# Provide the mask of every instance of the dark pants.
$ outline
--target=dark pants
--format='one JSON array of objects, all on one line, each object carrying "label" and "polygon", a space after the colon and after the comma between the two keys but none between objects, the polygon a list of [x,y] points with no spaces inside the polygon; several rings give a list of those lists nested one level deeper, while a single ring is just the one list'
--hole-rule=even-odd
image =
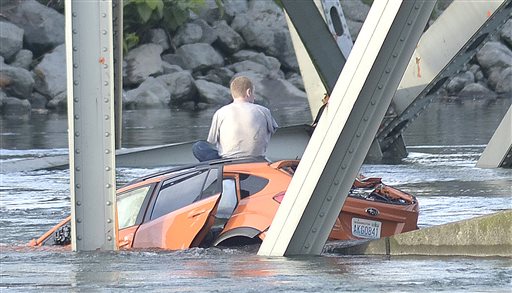
[{"label": "dark pants", "polygon": [[218,155],[218,151],[215,146],[214,146],[206,141],[202,140],[200,140],[193,144],[192,149],[192,151],[194,155],[200,162],[218,159],[222,158]]}]

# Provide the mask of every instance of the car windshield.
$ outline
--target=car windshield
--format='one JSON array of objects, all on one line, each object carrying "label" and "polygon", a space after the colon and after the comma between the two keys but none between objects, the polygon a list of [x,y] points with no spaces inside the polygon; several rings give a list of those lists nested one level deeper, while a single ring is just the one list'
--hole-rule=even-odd
[{"label": "car windshield", "polygon": [[117,198],[118,218],[118,223],[119,229],[121,229],[132,226],[135,224],[138,215],[142,204],[151,186],[149,185],[143,187],[132,190],[122,194]]}]

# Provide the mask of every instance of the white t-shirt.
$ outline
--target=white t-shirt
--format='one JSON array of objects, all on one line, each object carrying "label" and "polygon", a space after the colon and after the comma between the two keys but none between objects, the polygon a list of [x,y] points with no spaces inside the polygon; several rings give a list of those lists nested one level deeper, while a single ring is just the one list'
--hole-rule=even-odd
[{"label": "white t-shirt", "polygon": [[207,141],[212,144],[216,145],[220,156],[230,158],[252,156],[264,156],[271,136],[276,130],[278,126],[272,117],[269,109],[259,105],[244,101],[235,101],[223,107],[216,111],[213,117],[212,122]]}]

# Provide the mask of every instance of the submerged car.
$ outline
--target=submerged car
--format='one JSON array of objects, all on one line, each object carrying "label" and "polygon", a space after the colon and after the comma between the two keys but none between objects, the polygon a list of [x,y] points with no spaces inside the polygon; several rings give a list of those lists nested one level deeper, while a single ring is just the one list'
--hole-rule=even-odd
[{"label": "submerged car", "polygon": [[[261,242],[270,226],[299,162],[298,160],[285,160],[276,162],[237,160],[219,160],[164,171],[137,179],[118,189],[117,194],[118,216],[118,244],[121,249],[140,248],[182,249],[198,247],[243,245]],[[366,178],[361,176],[356,179],[328,238],[332,240],[375,239],[417,229],[419,207],[416,197],[382,183],[380,178]],[[31,241],[28,245],[35,246],[58,244],[65,245],[70,244],[70,216],[39,238]]]}]

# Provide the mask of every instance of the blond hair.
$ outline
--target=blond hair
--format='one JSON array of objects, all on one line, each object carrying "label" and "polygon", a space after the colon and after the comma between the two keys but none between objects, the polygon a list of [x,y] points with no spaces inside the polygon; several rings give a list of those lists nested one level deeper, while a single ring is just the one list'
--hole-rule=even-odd
[{"label": "blond hair", "polygon": [[248,78],[244,76],[238,76],[231,81],[230,88],[233,98],[238,98],[245,97],[248,89],[254,90],[252,81]]}]

